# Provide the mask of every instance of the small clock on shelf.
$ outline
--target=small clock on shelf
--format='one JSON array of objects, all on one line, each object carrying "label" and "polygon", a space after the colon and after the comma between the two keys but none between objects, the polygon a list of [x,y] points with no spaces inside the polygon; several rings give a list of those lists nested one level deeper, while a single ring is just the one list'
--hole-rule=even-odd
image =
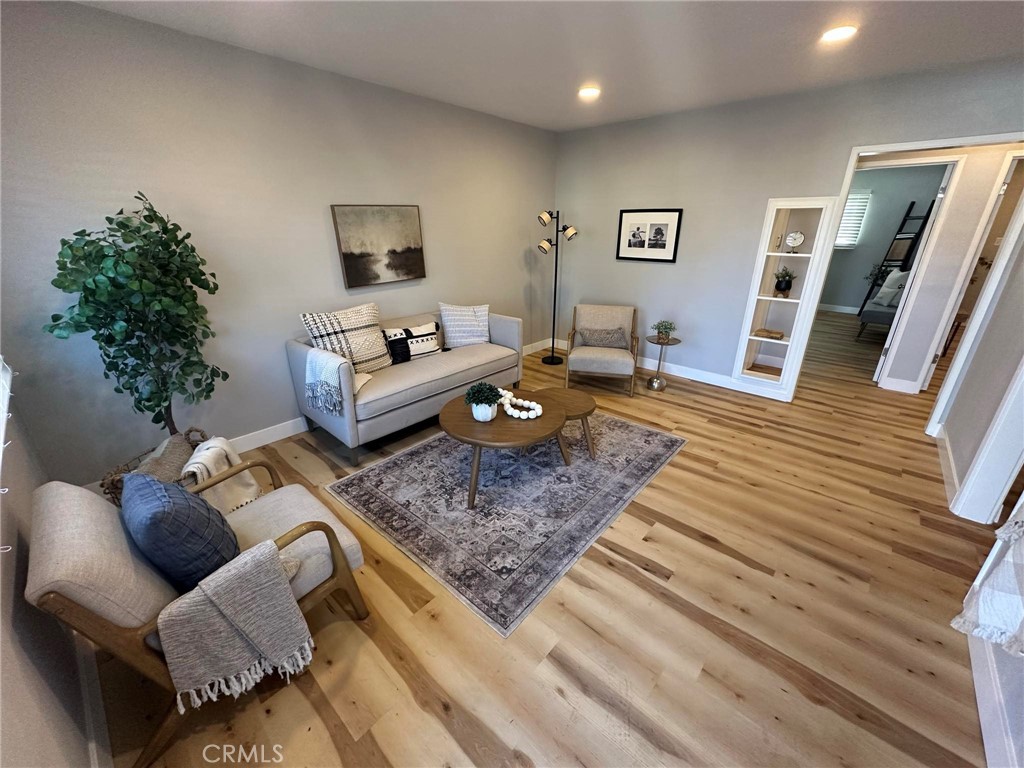
[{"label": "small clock on shelf", "polygon": [[795,249],[801,245],[805,240],[805,235],[799,231],[794,231],[787,234],[785,239],[786,245],[791,249],[789,253],[796,253]]}]

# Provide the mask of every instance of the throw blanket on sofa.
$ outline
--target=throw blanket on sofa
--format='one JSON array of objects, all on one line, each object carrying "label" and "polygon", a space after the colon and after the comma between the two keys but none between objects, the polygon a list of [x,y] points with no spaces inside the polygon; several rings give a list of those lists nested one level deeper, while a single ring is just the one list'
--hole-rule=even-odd
[{"label": "throw blanket on sofa", "polygon": [[963,612],[952,621],[952,626],[958,630],[1000,645],[1010,654],[1024,656],[1024,504],[1019,504],[1008,522],[996,532],[996,542],[978,578],[965,599]]},{"label": "throw blanket on sofa", "polygon": [[[214,437],[200,444],[182,470],[182,481],[199,484],[243,461],[226,438]],[[222,513],[226,514],[256,499],[262,494],[262,490],[250,471],[245,471],[216,485],[199,495]]]},{"label": "throw blanket on sofa", "polygon": [[178,712],[185,713],[183,698],[187,697],[193,707],[227,694],[237,697],[249,691],[266,675],[275,671],[289,682],[291,675],[301,673],[311,661],[314,644],[306,622],[293,595],[281,557],[273,541],[265,541],[244,552],[199,583],[195,589],[172,602],[160,612],[158,619],[159,638],[177,694]]},{"label": "throw blanket on sofa", "polygon": [[[340,379],[342,367],[351,364],[343,357],[335,353],[313,347],[306,355],[305,384],[305,399],[308,407],[330,415],[340,416],[344,412]],[[357,393],[362,386],[372,379],[372,375],[365,373],[354,373],[353,394]]]}]

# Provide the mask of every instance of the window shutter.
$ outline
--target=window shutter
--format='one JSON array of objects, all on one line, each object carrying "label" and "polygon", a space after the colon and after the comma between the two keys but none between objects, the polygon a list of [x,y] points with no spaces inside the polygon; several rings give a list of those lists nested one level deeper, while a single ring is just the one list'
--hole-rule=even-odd
[{"label": "window shutter", "polygon": [[851,190],[841,220],[835,248],[854,248],[857,244],[869,203],[871,194],[871,190]]}]

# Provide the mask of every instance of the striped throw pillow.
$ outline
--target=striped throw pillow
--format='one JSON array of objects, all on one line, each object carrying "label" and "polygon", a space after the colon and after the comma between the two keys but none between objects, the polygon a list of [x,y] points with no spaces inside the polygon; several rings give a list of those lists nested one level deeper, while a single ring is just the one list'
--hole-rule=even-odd
[{"label": "striped throw pillow", "polygon": [[469,306],[462,306],[439,303],[443,326],[445,343],[448,348],[454,348],[485,343],[489,343],[489,305]]},{"label": "striped throw pillow", "polygon": [[435,321],[425,324],[408,328],[384,328],[384,334],[393,364],[399,364],[430,355],[441,351],[438,342],[438,325]]},{"label": "striped throw pillow", "polygon": [[390,366],[392,361],[379,324],[379,308],[374,302],[345,310],[328,313],[305,313],[300,317],[315,347],[342,355],[351,363],[357,373],[371,373]]}]

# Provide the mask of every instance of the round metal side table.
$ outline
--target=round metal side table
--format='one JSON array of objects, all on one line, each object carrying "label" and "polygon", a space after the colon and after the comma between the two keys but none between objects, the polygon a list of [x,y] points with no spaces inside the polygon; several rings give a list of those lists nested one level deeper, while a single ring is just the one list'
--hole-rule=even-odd
[{"label": "round metal side table", "polygon": [[657,371],[655,376],[649,378],[647,382],[647,389],[654,391],[664,391],[667,387],[667,381],[661,375],[661,371],[666,347],[677,345],[681,343],[680,338],[671,337],[666,341],[660,341],[657,335],[646,336],[646,341],[660,347],[658,365]]}]

